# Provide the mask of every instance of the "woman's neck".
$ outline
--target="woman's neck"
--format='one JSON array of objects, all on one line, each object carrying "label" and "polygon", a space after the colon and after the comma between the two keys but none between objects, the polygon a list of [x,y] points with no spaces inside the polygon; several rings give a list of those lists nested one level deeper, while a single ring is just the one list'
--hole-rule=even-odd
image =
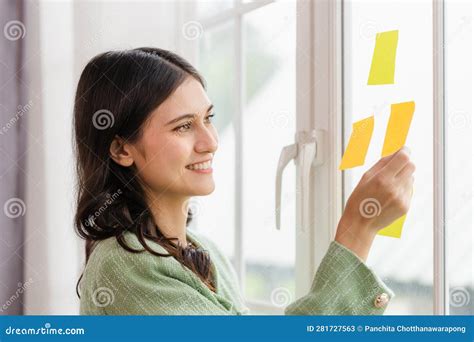
[{"label": "woman's neck", "polygon": [[150,200],[148,201],[148,205],[151,211],[154,221],[159,228],[161,233],[168,238],[178,238],[179,243],[184,247],[187,246],[186,231],[186,227],[188,204],[189,197],[180,197],[168,196],[164,194],[149,196]]}]

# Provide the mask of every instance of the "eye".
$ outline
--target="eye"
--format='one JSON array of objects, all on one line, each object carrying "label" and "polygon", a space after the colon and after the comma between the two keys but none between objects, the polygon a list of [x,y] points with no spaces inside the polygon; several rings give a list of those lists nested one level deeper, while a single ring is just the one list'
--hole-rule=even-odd
[{"label": "eye", "polygon": [[189,121],[184,124],[175,128],[174,131],[179,132],[183,132],[191,128],[192,121]]},{"label": "eye", "polygon": [[211,114],[209,115],[205,118],[209,121],[207,122],[211,122],[214,120],[210,120],[215,116],[215,114]]},{"label": "eye", "polygon": [[[175,128],[174,131],[179,132],[177,133],[182,133],[190,129],[192,124],[193,124],[193,121],[189,121],[184,124]],[[207,119],[208,123],[212,123],[212,122],[211,118],[214,117],[215,114],[211,114],[206,117],[206,121]]]}]

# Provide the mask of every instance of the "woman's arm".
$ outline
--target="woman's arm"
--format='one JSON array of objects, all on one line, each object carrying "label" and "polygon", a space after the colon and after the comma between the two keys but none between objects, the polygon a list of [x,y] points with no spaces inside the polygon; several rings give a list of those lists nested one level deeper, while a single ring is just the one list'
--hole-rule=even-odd
[{"label": "woman's arm", "polygon": [[285,308],[285,315],[379,315],[383,314],[390,299],[395,295],[360,258],[344,246],[333,240],[317,271],[310,290],[308,294],[300,298]]},{"label": "woman's arm", "polygon": [[337,230],[335,241],[349,249],[359,257],[362,261],[366,262],[369,252],[376,234],[376,233],[366,225],[358,222],[357,218],[343,217],[340,221]]},{"label": "woman's arm", "polygon": [[404,148],[393,155],[383,158],[366,172],[348,200],[342,217],[337,228],[335,240],[331,244],[316,273],[309,293],[289,305],[285,310],[286,315],[358,315],[383,314],[388,303],[394,294],[382,281],[365,263],[377,231],[386,226],[407,212],[411,198],[413,182],[414,165],[410,162],[408,149]]},{"label": "woman's arm", "polygon": [[414,164],[410,161],[408,148],[404,148],[393,154],[382,159],[365,173],[348,200],[344,212],[337,229],[335,240],[349,249],[365,262],[367,258],[377,231],[387,226],[407,212],[410,204],[414,179],[413,174],[415,170]]}]

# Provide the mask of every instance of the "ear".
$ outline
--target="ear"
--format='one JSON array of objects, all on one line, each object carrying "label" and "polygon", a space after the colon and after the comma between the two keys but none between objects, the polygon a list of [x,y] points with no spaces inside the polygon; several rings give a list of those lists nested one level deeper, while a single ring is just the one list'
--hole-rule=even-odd
[{"label": "ear", "polygon": [[119,165],[127,167],[131,166],[134,162],[133,156],[131,152],[131,148],[129,144],[123,141],[123,139],[116,135],[113,140],[110,146],[109,151],[111,158]]}]

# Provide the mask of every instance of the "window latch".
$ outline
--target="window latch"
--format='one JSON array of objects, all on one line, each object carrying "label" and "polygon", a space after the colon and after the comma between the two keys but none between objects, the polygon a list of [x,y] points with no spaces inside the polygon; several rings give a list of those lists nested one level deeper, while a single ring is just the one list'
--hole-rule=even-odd
[{"label": "window latch", "polygon": [[311,169],[314,166],[322,165],[324,161],[323,154],[323,130],[314,130],[310,131],[300,131],[295,134],[295,143],[284,147],[281,152],[277,168],[276,179],[275,204],[276,229],[280,230],[281,220],[281,199],[282,177],[284,170],[292,159],[299,168],[299,173],[297,177],[300,177],[300,182],[301,186],[297,189],[297,194],[301,195],[300,215],[303,223],[300,227],[301,232],[305,232],[305,226],[308,222],[309,214],[309,200],[310,190],[309,185]]}]

